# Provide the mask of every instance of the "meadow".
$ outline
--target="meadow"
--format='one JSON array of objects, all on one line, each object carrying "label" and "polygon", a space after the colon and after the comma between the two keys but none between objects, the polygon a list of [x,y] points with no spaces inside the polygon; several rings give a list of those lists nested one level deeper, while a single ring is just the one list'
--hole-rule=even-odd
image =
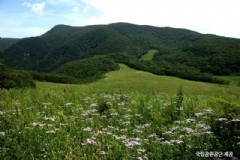
[{"label": "meadow", "polygon": [[37,82],[37,89],[20,89],[0,90],[0,159],[90,159],[135,159],[139,160],[148,159],[200,159],[240,157],[240,88],[236,85],[219,85],[185,80],[178,78],[163,76],[158,76],[145,72],[134,70],[122,64],[119,71],[110,72],[102,79],[88,84],[76,85],[60,84],[44,82]]}]

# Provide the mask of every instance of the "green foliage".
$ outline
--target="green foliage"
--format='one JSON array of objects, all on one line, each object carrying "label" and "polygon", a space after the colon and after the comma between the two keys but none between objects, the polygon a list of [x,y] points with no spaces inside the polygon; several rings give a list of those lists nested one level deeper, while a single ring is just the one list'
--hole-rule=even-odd
[{"label": "green foliage", "polygon": [[15,70],[11,69],[6,67],[2,60],[0,58],[0,89],[4,88],[8,89],[13,88],[20,88],[31,87],[35,87],[35,84],[32,77],[28,72]]},{"label": "green foliage", "polygon": [[1,38],[0,36],[0,52],[5,50],[11,46],[19,41],[21,39],[11,38]]},{"label": "green foliage", "polygon": [[35,83],[33,81],[32,75],[27,72],[23,71],[19,71],[10,69],[6,69],[5,71],[0,72],[0,88],[4,88],[8,89],[13,88],[20,88],[31,87],[35,87]]},{"label": "green foliage", "polygon": [[80,82],[84,83],[86,82],[90,82],[103,77],[104,74],[110,71],[119,69],[119,68],[118,64],[111,59],[107,57],[103,56],[98,56],[100,57],[87,58],[71,62],[65,64],[59,67],[55,72],[56,73],[64,74],[70,76],[77,78]]},{"label": "green foliage", "polygon": [[79,79],[78,81],[77,79],[70,76],[63,75],[50,73],[43,73],[31,71],[32,72],[30,72],[34,80],[43,81],[58,83],[71,84],[79,83]]}]

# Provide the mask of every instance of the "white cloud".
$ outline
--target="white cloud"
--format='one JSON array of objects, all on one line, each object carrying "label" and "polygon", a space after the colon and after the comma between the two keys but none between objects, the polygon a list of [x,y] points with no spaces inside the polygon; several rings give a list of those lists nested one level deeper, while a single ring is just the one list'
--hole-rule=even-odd
[{"label": "white cloud", "polygon": [[25,2],[21,5],[28,7],[28,8],[32,8],[30,9],[35,13],[39,15],[43,15],[43,11],[45,7],[45,2],[35,3]]},{"label": "white cloud", "polygon": [[234,0],[191,0],[140,0],[142,1],[136,0],[81,0],[88,5],[103,12],[102,16],[93,19],[89,19],[88,24],[105,23],[103,24],[122,21],[140,24],[144,24],[160,26],[167,26],[181,28],[186,28],[198,31],[204,33],[210,33],[228,36],[236,36],[240,37],[239,32],[240,25],[237,21],[240,17],[240,11],[238,8],[240,5],[240,0]]}]

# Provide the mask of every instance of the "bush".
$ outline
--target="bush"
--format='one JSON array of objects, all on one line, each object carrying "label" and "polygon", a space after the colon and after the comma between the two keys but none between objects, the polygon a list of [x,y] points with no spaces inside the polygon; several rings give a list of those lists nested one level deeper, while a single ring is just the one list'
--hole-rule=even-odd
[{"label": "bush", "polygon": [[75,84],[79,82],[77,79],[70,76],[62,75],[58,74],[46,73],[42,73],[31,71],[33,72],[30,72],[34,80],[43,81],[45,81],[57,83],[71,84]]},{"label": "bush", "polygon": [[15,70],[9,69],[5,69],[4,71],[0,72],[0,88],[10,89],[11,88],[21,88],[30,87],[34,88],[35,86],[35,84],[32,77],[28,72]]}]

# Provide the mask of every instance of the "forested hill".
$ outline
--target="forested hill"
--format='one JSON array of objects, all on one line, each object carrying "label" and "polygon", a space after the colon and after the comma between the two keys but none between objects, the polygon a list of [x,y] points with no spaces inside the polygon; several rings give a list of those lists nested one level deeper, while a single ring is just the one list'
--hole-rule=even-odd
[{"label": "forested hill", "polygon": [[[107,25],[96,25],[81,27],[74,27],[63,25],[56,26],[42,36],[23,39],[6,50],[1,54],[7,65],[18,69],[22,69],[42,71],[51,71],[55,70],[65,63],[79,59],[91,57],[95,55],[108,55],[117,62],[125,63],[142,70],[148,70],[156,74],[177,75],[186,70],[192,73],[211,73],[219,75],[235,73],[240,73],[240,40],[231,38],[222,37],[214,35],[205,35],[190,30],[165,27],[157,27],[142,25],[137,25],[126,23],[115,23]],[[149,49],[159,50],[153,57],[151,61],[140,61],[142,55],[146,54]]]},{"label": "forested hill", "polygon": [[1,38],[0,36],[0,51],[3,51],[12,45],[18,42],[20,39],[14,38]]}]

